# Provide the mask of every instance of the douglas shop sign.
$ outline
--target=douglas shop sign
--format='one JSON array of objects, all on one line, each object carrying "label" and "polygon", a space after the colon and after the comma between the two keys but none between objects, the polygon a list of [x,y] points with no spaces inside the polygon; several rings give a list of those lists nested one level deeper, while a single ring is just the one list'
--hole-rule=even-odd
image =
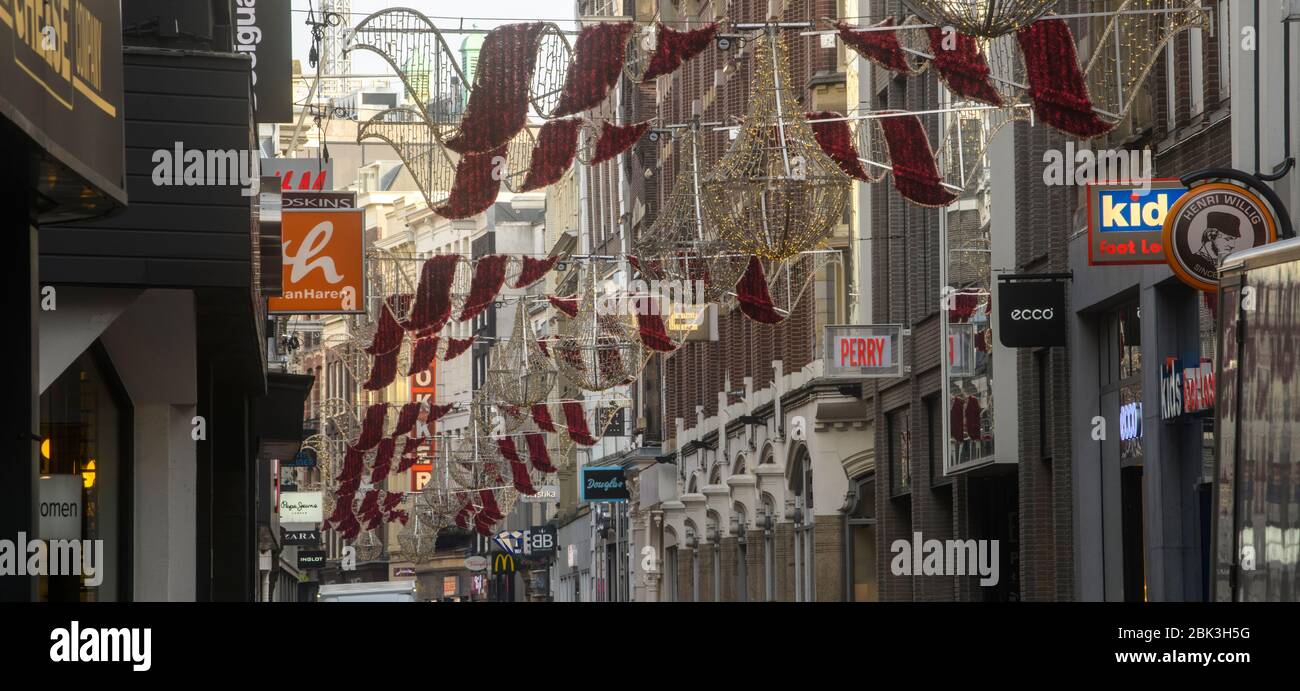
[{"label": "douglas shop sign", "polygon": [[629,500],[629,492],[624,474],[623,468],[618,466],[606,467],[596,467],[584,466],[581,470],[580,486],[581,492],[581,502],[623,502]]},{"label": "douglas shop sign", "polygon": [[1089,265],[1120,265],[1165,264],[1166,258],[1162,233],[1167,216],[1176,203],[1187,193],[1187,189],[1177,180],[1162,179],[1149,182],[1146,188],[1127,184],[1105,184],[1088,186]]},{"label": "douglas shop sign", "polygon": [[1180,359],[1168,357],[1161,371],[1161,412],[1163,420],[1172,420],[1183,414],[1190,414],[1213,410],[1216,394],[1213,364],[1210,358],[1202,358],[1198,367],[1182,368]]},{"label": "douglas shop sign", "polygon": [[1000,276],[996,301],[999,312],[998,332],[1002,344],[1007,347],[1045,347],[1066,345],[1068,333],[1064,280],[1069,274],[1023,274]]}]

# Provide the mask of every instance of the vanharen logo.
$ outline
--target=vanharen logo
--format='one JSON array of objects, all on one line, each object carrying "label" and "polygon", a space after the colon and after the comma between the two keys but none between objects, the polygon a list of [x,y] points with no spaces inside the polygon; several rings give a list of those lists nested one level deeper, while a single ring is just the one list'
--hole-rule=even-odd
[{"label": "vanharen logo", "polygon": [[1011,315],[1012,320],[1021,321],[1051,321],[1054,317],[1054,308],[1046,308],[1044,309],[1020,309],[1012,310]]},{"label": "vanharen logo", "polygon": [[133,671],[148,671],[151,667],[151,628],[80,628],[79,621],[73,620],[68,628],[54,628],[50,634],[51,645],[49,655],[52,662],[131,662]]},{"label": "vanharen logo", "polygon": [[342,282],[343,278],[337,271],[332,258],[328,256],[318,256],[329,244],[334,232],[332,221],[322,221],[312,228],[299,245],[296,251],[291,253],[289,247],[291,243],[283,242],[284,262],[290,265],[291,269],[290,277],[292,282],[299,282],[313,271],[319,269],[328,283],[335,284]]}]

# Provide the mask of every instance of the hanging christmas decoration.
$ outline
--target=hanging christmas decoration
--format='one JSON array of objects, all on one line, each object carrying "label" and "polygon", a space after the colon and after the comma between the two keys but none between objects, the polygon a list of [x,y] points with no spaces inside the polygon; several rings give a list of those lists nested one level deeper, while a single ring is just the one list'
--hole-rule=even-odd
[{"label": "hanging christmas decoration", "polygon": [[[675,283],[680,293],[690,292],[689,303],[722,302],[744,271],[748,257],[732,251],[731,246],[720,238],[716,228],[703,211],[704,198],[702,184],[704,167],[700,154],[701,126],[696,121],[673,142],[674,155],[680,157],[679,168],[667,197],[650,227],[637,235],[634,241],[635,255],[627,259],[649,288]],[[653,332],[658,327],[651,318],[641,325]],[[641,313],[644,305],[637,304],[637,314]]]},{"label": "hanging christmas decoration", "polygon": [[520,190],[526,192],[542,188],[559,181],[564,175],[572,164],[577,151],[578,138],[583,121],[577,117],[548,121],[540,130],[537,146],[532,152],[527,173]]},{"label": "hanging christmas decoration", "polygon": [[520,256],[521,266],[516,278],[510,281],[511,288],[523,289],[528,287],[540,280],[553,268],[560,258],[559,256],[553,256],[543,259],[536,259],[526,256]]},{"label": "hanging christmas decoration", "polygon": [[473,216],[484,211],[494,203],[500,190],[502,176],[501,172],[507,151],[508,142],[496,148],[483,153],[473,153],[464,155],[456,167],[455,180],[445,203],[434,208],[435,213],[449,219],[461,219]]},{"label": "hanging christmas decoration", "polygon": [[405,8],[392,8],[377,12],[364,18],[345,34],[344,56],[350,50],[367,50],[377,54],[393,68],[417,107],[411,113],[428,124],[425,130],[437,142],[451,137],[458,127],[463,114],[466,79],[460,68],[460,60],[433,23],[421,13]]},{"label": "hanging christmas decoration", "polygon": [[806,115],[818,144],[825,153],[830,156],[845,174],[864,182],[878,182],[882,175],[873,176],[864,169],[857,150],[854,145],[854,134],[848,121],[839,113],[831,111],[811,112]]},{"label": "hanging christmas decoration", "polygon": [[855,27],[843,22],[836,22],[835,27],[841,40],[848,46],[864,57],[883,68],[901,74],[916,74],[925,69],[925,63],[905,52],[897,31],[883,29],[897,26],[894,16],[888,16],[867,30],[859,30]]},{"label": "hanging christmas decoration", "polygon": [[600,126],[600,132],[595,141],[594,147],[589,153],[585,152],[580,158],[586,164],[592,166],[600,164],[617,156],[630,148],[642,137],[652,124],[648,121],[626,125],[616,125],[608,121],[603,121]]},{"label": "hanging christmas decoration", "polygon": [[903,197],[919,205],[933,207],[945,206],[956,200],[957,196],[954,192],[945,189],[925,129],[918,116],[909,114],[901,114],[895,117],[884,117],[879,120],[889,150],[895,187]]},{"label": "hanging christmas decoration", "polygon": [[1058,19],[1048,19],[1036,22],[1018,31],[1017,35],[1025,60],[1029,83],[1028,95],[1033,100],[1035,113],[1045,121],[1064,132],[1086,139],[1102,135],[1114,128],[1114,123],[1103,122],[1094,112],[1087,86],[1077,58],[1073,35],[1066,23]]},{"label": "hanging christmas decoration", "polygon": [[610,290],[607,295],[597,281],[598,268],[594,263],[585,267],[587,286],[579,296],[576,314],[571,318],[560,321],[557,337],[551,343],[553,358],[559,371],[576,386],[587,391],[602,391],[628,383],[638,375],[646,360],[634,319],[626,312],[611,306],[610,297],[617,297],[617,290]]},{"label": "hanging christmas decoration", "polygon": [[1003,97],[990,82],[991,69],[978,41],[972,36],[967,34],[946,35],[942,28],[931,27],[926,30],[929,38],[931,51],[934,56],[933,63],[947,87],[959,97],[996,106],[1004,105]]},{"label": "hanging christmas decoration", "polygon": [[962,33],[989,38],[993,38],[1019,29],[1029,24],[1052,9],[1058,0],[901,0],[904,4],[925,21],[940,27],[952,27]]},{"label": "hanging christmas decoration", "polygon": [[473,85],[459,131],[444,142],[447,148],[461,154],[497,152],[526,125],[529,100],[529,89],[537,59],[537,51],[543,27],[541,22],[502,25],[488,32],[480,49]]},{"label": "hanging christmas decoration", "polygon": [[719,27],[717,23],[711,23],[697,29],[685,31],[677,31],[658,22],[655,26],[656,43],[654,51],[650,54],[648,64],[636,80],[644,82],[672,73],[685,62],[699,54],[712,42],[718,31]]},{"label": "hanging christmas decoration", "polygon": [[819,147],[807,122],[799,114],[790,76],[789,62],[784,42],[773,25],[759,41],[754,58],[754,76],[751,106],[737,140],[704,180],[704,211],[733,253],[757,255],[762,258],[785,259],[817,246],[841,219],[848,195],[849,179]]},{"label": "hanging christmas decoration", "polygon": [[551,359],[542,352],[528,312],[526,302],[522,300],[517,304],[513,327],[509,340],[497,343],[492,350],[489,367],[482,385],[485,397],[500,404],[526,408],[546,400],[556,383],[557,373]]},{"label": "hanging christmas decoration", "polygon": [[578,299],[576,295],[570,297],[552,296],[547,297],[548,302],[554,306],[558,310],[567,316],[572,317],[576,316],[578,311]]},{"label": "hanging christmas decoration", "polygon": [[493,254],[482,257],[475,262],[475,270],[469,294],[457,320],[462,322],[471,320],[492,304],[505,281],[505,273],[508,256],[501,254]]},{"label": "hanging christmas decoration", "polygon": [[574,64],[568,71],[558,106],[552,116],[560,117],[579,113],[599,105],[616,83],[623,69],[625,46],[634,26],[631,22],[600,22],[583,27],[574,45]]}]

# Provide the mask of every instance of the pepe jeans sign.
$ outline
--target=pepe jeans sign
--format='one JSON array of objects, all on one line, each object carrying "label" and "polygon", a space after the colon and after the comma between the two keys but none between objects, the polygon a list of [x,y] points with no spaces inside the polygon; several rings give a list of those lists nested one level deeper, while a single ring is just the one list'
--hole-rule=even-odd
[{"label": "pepe jeans sign", "polygon": [[1063,281],[1054,279],[1038,280],[1033,275],[1001,276],[996,301],[999,309],[998,332],[1002,345],[1013,348],[1022,347],[1045,347],[1066,345],[1068,333],[1068,323],[1066,318],[1065,285]]},{"label": "pepe jeans sign", "polygon": [[1171,420],[1185,414],[1199,413],[1213,409],[1216,395],[1213,362],[1208,358],[1202,358],[1198,367],[1181,368],[1181,360],[1169,356],[1161,370],[1161,415],[1163,420]]},{"label": "pepe jeans sign", "polygon": [[581,472],[581,501],[586,502],[623,502],[629,500],[629,493],[623,469],[617,466],[612,467],[582,467]]},{"label": "pepe jeans sign", "polygon": [[284,492],[280,495],[279,506],[279,515],[281,523],[319,523],[323,520],[322,497],[322,492],[317,491],[313,492]]}]

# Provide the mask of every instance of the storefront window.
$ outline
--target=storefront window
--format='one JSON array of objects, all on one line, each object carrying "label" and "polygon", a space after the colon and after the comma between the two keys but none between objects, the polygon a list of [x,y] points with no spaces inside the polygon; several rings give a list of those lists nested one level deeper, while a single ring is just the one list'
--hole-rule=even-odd
[{"label": "storefront window", "polygon": [[38,598],[42,601],[114,601],[118,599],[121,574],[118,556],[130,509],[121,504],[119,492],[123,486],[120,430],[127,406],[98,363],[108,364],[107,356],[99,357],[92,354],[97,345],[76,360],[43,393],[40,400],[40,472],[43,496],[59,483],[78,482],[81,489],[80,506],[73,509],[80,517],[81,549],[92,553],[89,563],[96,573],[81,576],[67,574],[39,577]]},{"label": "storefront window", "polygon": [[948,416],[949,438],[942,448],[946,456],[945,467],[950,470],[980,464],[990,460],[994,454],[993,423],[992,293],[993,245],[993,179],[987,157],[977,144],[985,130],[996,125],[987,118],[958,113],[946,126],[961,128],[962,154],[946,163],[957,179],[966,176],[966,183],[958,201],[940,212],[944,246],[943,273],[942,323],[946,354],[943,364],[945,378],[943,414]]},{"label": "storefront window", "polygon": [[875,528],[875,486],[874,477],[867,477],[857,481],[855,489],[856,502],[847,519],[849,555],[848,561],[850,572],[848,582],[851,589],[849,595],[852,602],[871,602],[878,601],[878,587],[876,573]]}]

